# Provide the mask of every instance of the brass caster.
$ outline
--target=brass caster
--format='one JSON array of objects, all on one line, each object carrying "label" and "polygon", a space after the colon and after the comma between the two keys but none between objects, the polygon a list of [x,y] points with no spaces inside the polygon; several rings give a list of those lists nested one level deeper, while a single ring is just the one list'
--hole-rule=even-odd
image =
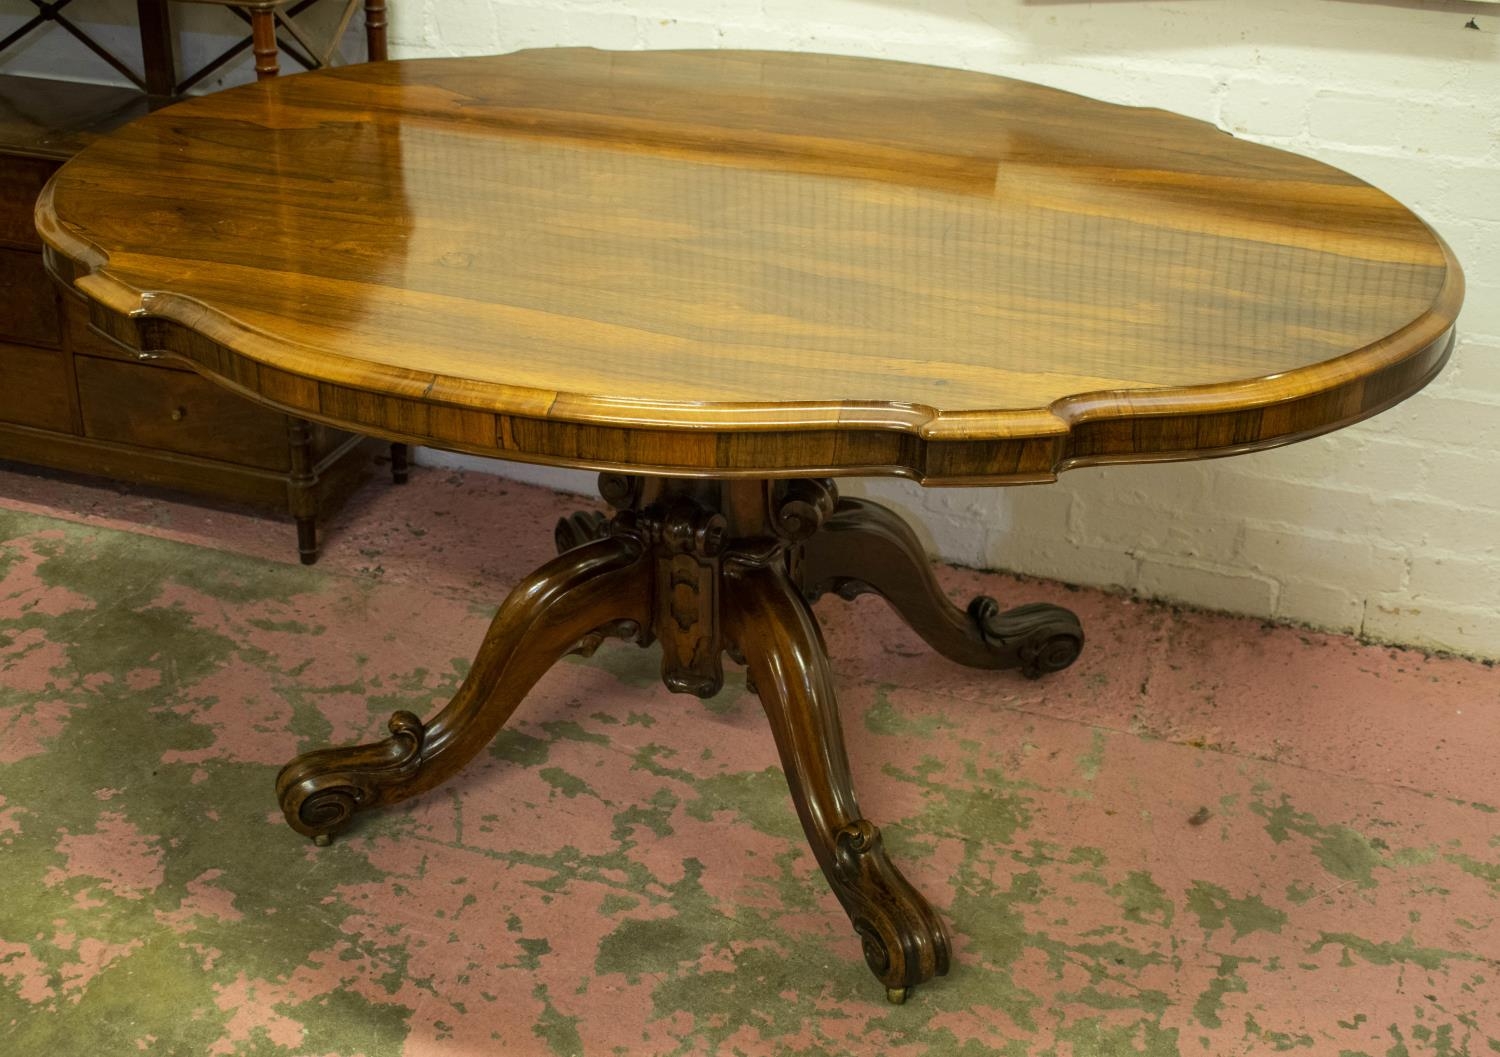
[{"label": "brass caster", "polygon": [[315,846],[320,847],[326,847],[330,845],[332,841],[332,835],[327,833],[316,834],[312,839]]},{"label": "brass caster", "polygon": [[911,989],[907,987],[892,988],[888,987],[886,991],[886,996],[889,1003],[895,1005],[899,1005],[904,1004],[909,994]]}]

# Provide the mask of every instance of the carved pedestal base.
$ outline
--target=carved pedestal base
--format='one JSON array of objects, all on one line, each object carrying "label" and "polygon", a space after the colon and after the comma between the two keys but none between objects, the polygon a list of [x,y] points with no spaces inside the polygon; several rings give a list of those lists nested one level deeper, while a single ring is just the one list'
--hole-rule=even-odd
[{"label": "carved pedestal base", "polygon": [[556,533],[560,554],[516,587],[496,615],[470,673],[452,701],[427,723],[404,710],[391,717],[389,738],[374,744],[309,752],[290,763],[278,776],[277,795],[291,827],[323,844],[360,811],[423,793],[450,778],[490,741],[539,677],[567,652],[591,653],[608,636],[661,645],[663,682],[672,690],[710,697],[722,689],[724,653],[744,663],[768,717],[800,820],[821,869],[862,940],[866,961],[893,1001],[901,1001],[912,986],[947,972],[951,947],[942,921],[885,855],[878,828],[862,815],[855,799],[826,649],[808,601],[831,589],[846,597],[872,591],[885,597],[933,648],[963,665],[1021,669],[1031,677],[1066,667],[1077,657],[1084,637],[1075,616],[1055,606],[1031,605],[1001,613],[993,599],[978,597],[964,612],[946,600],[912,531],[894,513],[870,502],[838,499],[831,481],[672,481],[605,474],[599,484],[616,515],[576,514],[559,522]]}]

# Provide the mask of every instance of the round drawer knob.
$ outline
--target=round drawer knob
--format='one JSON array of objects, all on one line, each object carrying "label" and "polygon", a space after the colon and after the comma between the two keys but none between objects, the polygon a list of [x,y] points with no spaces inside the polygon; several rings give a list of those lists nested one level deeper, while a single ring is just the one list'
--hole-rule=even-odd
[{"label": "round drawer knob", "polygon": [[173,409],[170,414],[170,418],[174,421],[180,421],[184,419],[187,413],[185,408],[180,406]]}]

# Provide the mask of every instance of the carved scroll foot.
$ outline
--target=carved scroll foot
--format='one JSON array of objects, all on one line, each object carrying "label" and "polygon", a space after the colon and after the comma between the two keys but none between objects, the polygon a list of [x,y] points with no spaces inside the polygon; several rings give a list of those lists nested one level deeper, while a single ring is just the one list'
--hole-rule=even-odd
[{"label": "carved scroll foot", "polygon": [[314,751],[295,759],[280,772],[276,786],[279,801],[290,827],[320,843],[348,825],[355,812],[394,803],[433,788],[454,775],[491,740],[535,682],[566,652],[593,646],[606,635],[632,635],[650,624],[650,565],[637,541],[610,537],[589,543],[554,559],[516,586],[495,616],[470,673],[451,702],[427,724],[408,711],[397,712],[389,721],[390,736],[377,743]]},{"label": "carved scroll foot", "polygon": [[918,984],[947,972],[951,945],[941,919],[886,856],[877,827],[862,816],[856,802],[826,653],[813,614],[779,563],[733,565],[726,571],[725,632],[746,661],[771,725],[800,820],[822,870],[861,939],[866,963],[894,1000]]},{"label": "carved scroll foot", "polygon": [[1063,670],[1071,665],[1080,654],[1084,640],[1081,624],[1071,611],[1052,604],[1032,603],[1001,611],[997,601],[987,596],[978,596],[970,602],[967,613],[984,641],[996,654],[1015,659],[1015,664],[1027,677],[1035,679],[1046,673]]},{"label": "carved scroll foot", "polygon": [[424,727],[416,714],[402,710],[393,714],[387,724],[390,736],[381,742],[349,748],[324,749],[305,754],[283,769],[278,777],[277,792],[283,811],[293,828],[313,838],[320,846],[329,843],[333,834],[345,828],[356,812],[380,801],[380,791],[408,780],[420,766]]},{"label": "carved scroll foot", "polygon": [[902,1002],[912,986],[947,972],[951,947],[943,921],[886,856],[877,827],[862,818],[840,829],[835,836],[836,860],[840,882],[833,885],[861,939],[864,957],[872,973],[891,991],[900,990]]},{"label": "carved scroll foot", "polygon": [[830,590],[849,600],[865,592],[883,596],[912,628],[937,652],[962,665],[992,669],[1018,668],[1032,679],[1067,667],[1079,656],[1084,640],[1081,624],[1070,611],[1050,604],[1028,604],[1003,612],[994,600],[984,595],[973,599],[966,612],[953,605],[939,586],[919,540],[900,516],[877,503],[841,498],[831,517],[804,544],[798,576],[809,601]]}]

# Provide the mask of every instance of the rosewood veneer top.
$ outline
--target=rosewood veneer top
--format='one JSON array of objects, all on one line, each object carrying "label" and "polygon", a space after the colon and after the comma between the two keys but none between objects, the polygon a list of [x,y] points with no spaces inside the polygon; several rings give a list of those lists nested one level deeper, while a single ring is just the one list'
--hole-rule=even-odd
[{"label": "rosewood veneer top", "polygon": [[1043,480],[1074,464],[1222,455],[1307,437],[1370,415],[1421,388],[1444,364],[1462,297],[1462,273],[1445,243],[1396,200],[1340,170],[1162,111],[1122,107],[1011,79],[876,60],[755,52],[607,52],[573,49],[353,66],[265,82],[187,101],[141,119],[87,148],[55,176],[36,208],[51,267],[95,300],[95,324],[147,354],[181,357],[226,384],[300,414],[399,439],[532,461],[703,476],[894,473],[947,483]]}]

